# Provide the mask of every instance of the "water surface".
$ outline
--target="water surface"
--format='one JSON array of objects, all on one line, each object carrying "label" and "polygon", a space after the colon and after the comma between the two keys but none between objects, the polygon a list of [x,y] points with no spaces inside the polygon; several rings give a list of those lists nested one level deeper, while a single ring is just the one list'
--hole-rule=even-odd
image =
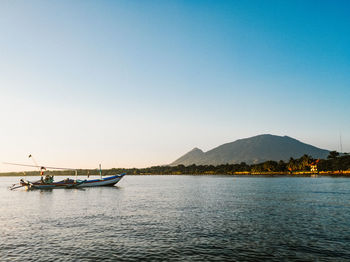
[{"label": "water surface", "polygon": [[311,178],[277,177],[187,176],[125,176],[115,188],[62,189],[47,191],[11,191],[6,187],[19,181],[19,177],[0,177],[0,261],[94,261],[98,260],[123,261],[148,260],[159,261],[204,261],[253,261],[260,260],[279,261],[283,260],[306,261],[343,261],[350,260],[350,179],[325,177]]}]

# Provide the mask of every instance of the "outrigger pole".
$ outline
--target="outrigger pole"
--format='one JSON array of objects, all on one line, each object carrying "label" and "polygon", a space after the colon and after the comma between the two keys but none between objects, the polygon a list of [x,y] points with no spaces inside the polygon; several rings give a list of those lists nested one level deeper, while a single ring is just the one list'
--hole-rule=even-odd
[{"label": "outrigger pole", "polygon": [[23,187],[26,185],[21,185],[13,184],[12,187],[11,187],[8,189],[12,190]]},{"label": "outrigger pole", "polygon": [[34,165],[23,164],[17,163],[3,162],[3,164],[13,165],[20,166],[34,167],[43,168],[49,169],[66,170],[76,170],[78,169],[71,168],[55,167],[46,166]]},{"label": "outrigger pole", "polygon": [[42,170],[50,169],[63,170],[71,170],[75,171],[75,180],[77,180],[77,169],[71,168],[55,167],[46,166],[34,165],[23,164],[17,163],[3,162],[3,164],[14,165],[18,166],[35,167],[39,168],[41,177],[42,175]]}]

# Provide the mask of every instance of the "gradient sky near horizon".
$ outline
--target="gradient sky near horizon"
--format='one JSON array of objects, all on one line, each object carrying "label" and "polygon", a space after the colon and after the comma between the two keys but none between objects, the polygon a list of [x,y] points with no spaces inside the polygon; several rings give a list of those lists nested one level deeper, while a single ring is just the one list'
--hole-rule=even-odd
[{"label": "gradient sky near horizon", "polygon": [[[350,1],[344,1],[162,1],[0,1],[0,161],[31,163],[27,157],[31,153],[40,164],[84,168],[96,168],[100,162],[104,168],[119,167],[144,167],[169,163],[196,146],[206,151],[221,144],[260,134],[287,135],[318,147],[340,151],[340,134],[342,138],[343,151],[350,152]],[[0,172],[24,169],[0,164]]]}]

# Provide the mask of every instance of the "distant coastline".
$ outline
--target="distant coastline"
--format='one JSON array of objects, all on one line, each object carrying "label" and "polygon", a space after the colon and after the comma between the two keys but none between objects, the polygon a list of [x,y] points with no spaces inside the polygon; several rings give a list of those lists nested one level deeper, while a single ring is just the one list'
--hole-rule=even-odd
[{"label": "distant coastline", "polygon": [[[274,177],[279,176],[300,177],[302,176],[307,177],[322,176],[345,177],[350,177],[350,170],[345,171],[321,171],[316,173],[308,171],[288,172],[234,172],[229,174],[227,173],[198,173],[194,174],[188,173],[166,173],[162,174],[148,173],[138,173],[136,174],[127,172],[127,175],[132,176],[148,176],[152,175],[167,176],[174,176],[178,175],[191,176],[250,176],[254,177],[261,176],[265,176]],[[36,176],[40,176],[37,172],[33,175],[30,171],[24,175],[23,172],[12,172],[10,173],[0,173],[0,177],[17,177]],[[62,172],[48,172],[55,176],[64,176],[66,177],[75,175],[71,174],[68,175],[61,171]],[[81,174],[78,176],[87,176]],[[100,176],[96,174],[97,175],[89,175],[92,176]],[[105,171],[111,171],[110,169]],[[108,176],[107,174],[102,176]]]},{"label": "distant coastline", "polygon": [[[313,176],[317,175],[336,176],[350,176],[350,155],[346,154],[340,155],[337,151],[332,151],[326,159],[314,159],[307,155],[305,155],[298,159],[290,158],[289,162],[279,161],[267,161],[262,163],[249,165],[243,162],[239,164],[227,164],[214,166],[212,165],[192,165],[186,166],[182,165],[172,166],[156,166],[145,168],[115,168],[102,170],[102,175],[107,176],[114,175],[120,173],[125,173],[128,175],[234,175],[257,176],[261,175],[270,176]],[[0,173],[0,176],[36,176],[40,173],[37,171],[30,171],[28,172],[16,172]],[[99,171],[95,169],[91,170],[87,169],[80,169],[76,171],[78,176],[99,176]],[[70,170],[61,171],[55,170],[50,170],[45,172],[55,176],[75,176],[74,171]]]}]

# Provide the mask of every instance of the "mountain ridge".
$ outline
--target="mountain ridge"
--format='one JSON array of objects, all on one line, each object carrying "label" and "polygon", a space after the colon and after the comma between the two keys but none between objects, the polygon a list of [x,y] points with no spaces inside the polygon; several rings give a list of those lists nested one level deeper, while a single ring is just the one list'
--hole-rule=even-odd
[{"label": "mountain ridge", "polygon": [[291,158],[289,157],[298,158],[305,154],[307,154],[315,158],[325,158],[329,155],[329,150],[322,149],[309,144],[304,143],[298,140],[288,136],[280,136],[268,134],[264,134],[246,138],[244,138],[220,145],[206,152],[196,147],[170,164],[171,166],[180,165],[192,165],[190,164],[204,165],[235,164],[245,162],[248,164],[254,164],[264,162],[270,160],[278,161],[281,160],[286,161]]}]

